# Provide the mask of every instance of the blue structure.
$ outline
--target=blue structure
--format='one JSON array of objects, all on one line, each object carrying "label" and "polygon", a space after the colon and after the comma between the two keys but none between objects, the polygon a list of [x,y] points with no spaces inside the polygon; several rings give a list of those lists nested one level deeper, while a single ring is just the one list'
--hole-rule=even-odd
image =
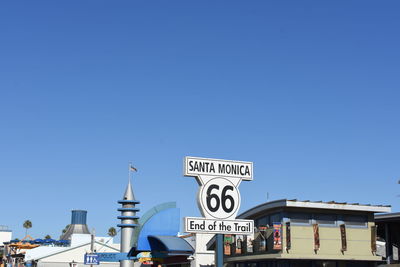
[{"label": "blue structure", "polygon": [[87,265],[91,264],[92,265],[99,265],[100,263],[99,259],[99,255],[95,254],[85,254],[84,259],[84,264]]},{"label": "blue structure", "polygon": [[96,254],[98,257],[98,261],[101,262],[117,262],[127,260],[132,260],[130,261],[136,260],[136,257],[128,257],[127,253],[96,253]]},{"label": "blue structure", "polygon": [[[151,209],[139,219],[135,212],[140,211],[134,206],[140,202],[134,199],[133,193],[129,181],[126,191],[124,195],[124,199],[118,202],[123,205],[119,210],[122,214],[118,218],[122,222],[117,226],[122,228],[121,239],[121,253],[96,253],[99,262],[120,262],[121,266],[125,267],[129,266],[133,266],[133,261],[141,257],[141,252],[151,252],[150,257],[155,258],[162,258],[166,261],[177,262],[183,262],[187,261],[187,256],[193,254],[194,250],[188,242],[181,238],[177,237],[180,227],[180,210],[176,207],[176,203],[172,202],[161,204]],[[129,245],[127,253],[125,250],[127,245]],[[149,258],[149,254],[146,254],[145,258]],[[130,231],[133,231],[131,235]]]},{"label": "blue structure", "polygon": [[157,236],[149,235],[148,238],[152,251],[164,252],[168,255],[191,255],[194,251],[190,244],[181,238],[180,238],[176,236]]},{"label": "blue structure", "polygon": [[187,261],[186,256],[193,254],[194,250],[188,242],[177,236],[180,228],[180,211],[176,206],[175,202],[167,202],[154,207],[144,214],[139,221],[139,228],[135,229],[135,234],[133,238],[133,242],[135,245],[128,254],[128,257],[139,256],[143,252],[151,252],[152,257],[161,258],[170,258],[173,263],[174,257],[184,257],[178,260],[178,262]]},{"label": "blue structure", "polygon": [[177,236],[180,226],[180,210],[176,206],[176,202],[171,202],[167,203],[164,203],[154,207],[144,214],[139,221],[140,227],[135,234],[133,242],[135,244],[138,251],[152,251],[148,237],[150,236]]},{"label": "blue structure", "polygon": [[87,215],[87,211],[83,210],[72,210],[71,223],[68,227],[66,231],[60,236],[60,240],[71,240],[72,233],[73,234],[90,234],[90,232],[86,223]]},{"label": "blue structure", "polygon": [[86,224],[87,215],[87,211],[83,210],[72,210],[71,224]]}]

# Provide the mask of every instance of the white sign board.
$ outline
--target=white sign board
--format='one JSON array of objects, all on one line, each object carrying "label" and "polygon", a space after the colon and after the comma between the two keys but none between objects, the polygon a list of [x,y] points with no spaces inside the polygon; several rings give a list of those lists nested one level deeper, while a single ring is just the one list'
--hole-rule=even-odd
[{"label": "white sign board", "polygon": [[[185,232],[192,232],[227,233],[225,234],[235,233],[246,234],[249,230],[244,230],[249,220],[243,221],[237,220],[236,225],[234,220],[240,207],[241,200],[238,188],[242,180],[253,180],[253,162],[247,162],[213,159],[190,157],[185,157],[184,166],[184,176],[196,177],[200,186],[197,200],[200,210],[205,218],[195,218],[189,217],[185,218]],[[253,233],[253,221],[251,221],[251,233]],[[225,222],[229,227],[225,228]],[[215,228],[211,229],[212,228],[215,224]]]},{"label": "white sign board", "polygon": [[184,168],[184,175],[187,176],[195,177],[200,175],[228,177],[239,178],[243,180],[253,180],[253,162],[246,162],[226,160],[216,159],[199,158],[193,157],[185,157]]},{"label": "white sign board", "polygon": [[185,231],[191,233],[206,233],[213,234],[217,233],[232,234],[252,234],[254,230],[254,220],[217,220],[201,218],[189,217],[185,217]]}]

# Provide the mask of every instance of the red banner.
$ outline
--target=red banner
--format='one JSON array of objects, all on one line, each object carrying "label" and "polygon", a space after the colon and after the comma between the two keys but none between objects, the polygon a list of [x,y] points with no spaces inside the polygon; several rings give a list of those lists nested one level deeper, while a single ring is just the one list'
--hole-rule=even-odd
[{"label": "red banner", "polygon": [[346,230],[345,226],[343,223],[341,226],[340,224],[340,229],[341,239],[342,249],[340,250],[345,251],[347,250]]},{"label": "red banner", "polygon": [[232,235],[224,235],[224,255],[231,255],[231,249],[232,239],[233,241]]},{"label": "red banner", "polygon": [[377,226],[372,226],[371,229],[371,249],[373,253],[376,253],[377,249],[377,243],[376,245],[377,237]]},{"label": "red banner", "polygon": [[286,225],[286,249],[289,250],[291,249],[291,229],[290,222],[287,222]]},{"label": "red banner", "polygon": [[315,251],[320,249],[320,243],[319,232],[319,228],[318,224],[313,224],[314,241],[314,249]]},{"label": "red banner", "polygon": [[280,223],[274,223],[273,225],[274,231],[273,235],[274,241],[273,249],[276,250],[281,250],[282,248],[282,224]]}]

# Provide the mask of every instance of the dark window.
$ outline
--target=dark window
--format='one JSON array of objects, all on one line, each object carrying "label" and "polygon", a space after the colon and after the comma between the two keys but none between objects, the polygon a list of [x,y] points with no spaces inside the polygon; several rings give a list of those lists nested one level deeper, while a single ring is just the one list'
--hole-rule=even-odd
[{"label": "dark window", "polygon": [[[330,261],[316,261],[314,264],[314,266],[319,267],[334,267],[338,266],[337,263],[338,262]],[[347,264],[346,265],[347,267]]]},{"label": "dark window", "polygon": [[263,216],[265,217],[258,218],[256,221],[256,225],[257,227],[260,226],[266,226],[268,223],[268,216]]},{"label": "dark window", "polygon": [[291,213],[289,214],[290,222],[293,224],[310,224],[311,216],[311,214],[301,213]]},{"label": "dark window", "polygon": [[345,216],[344,217],[344,221],[346,226],[367,226],[368,219],[367,216],[348,215],[347,215]]},{"label": "dark window", "polygon": [[316,214],[315,213],[314,218],[317,224],[324,225],[336,225],[337,216],[336,215],[324,214]]},{"label": "dark window", "polygon": [[276,214],[272,214],[268,217],[270,217],[269,223],[271,227],[273,223],[278,223],[282,221],[282,214],[280,213],[274,213]]}]

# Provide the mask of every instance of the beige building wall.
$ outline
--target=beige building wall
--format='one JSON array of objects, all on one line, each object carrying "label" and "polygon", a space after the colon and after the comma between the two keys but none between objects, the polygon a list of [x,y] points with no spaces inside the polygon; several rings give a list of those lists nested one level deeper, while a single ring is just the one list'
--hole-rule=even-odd
[{"label": "beige building wall", "polygon": [[291,249],[286,251],[286,228],[284,223],[283,226],[283,248],[281,258],[304,259],[324,259],[347,260],[370,260],[372,261],[381,260],[381,257],[374,255],[371,248],[371,227],[375,223],[369,222],[367,228],[346,227],[346,234],[347,250],[342,252],[342,245],[340,227],[338,226],[319,226],[320,249],[314,251],[314,239],[313,226],[299,226],[291,225]]}]

